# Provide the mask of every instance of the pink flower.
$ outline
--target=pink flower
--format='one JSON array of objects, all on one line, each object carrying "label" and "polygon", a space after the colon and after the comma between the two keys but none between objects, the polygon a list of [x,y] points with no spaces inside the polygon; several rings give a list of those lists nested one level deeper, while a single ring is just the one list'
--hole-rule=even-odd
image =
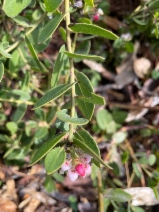
[{"label": "pink flower", "polygon": [[62,171],[64,171],[64,172],[69,170],[72,166],[72,165],[71,161],[68,160],[67,159],[61,167]]},{"label": "pink flower", "polygon": [[91,171],[91,167],[89,163],[91,162],[91,158],[92,158],[91,156],[85,153],[86,154],[82,154],[80,158],[78,157],[73,160],[73,161],[70,159],[65,161],[61,167],[60,171],[58,172],[62,174],[67,171],[67,175],[70,179],[71,181],[75,181],[78,177],[79,176],[84,177],[88,175],[90,175]]},{"label": "pink flower", "polygon": [[75,166],[75,169],[78,174],[83,177],[85,176],[85,165],[83,164],[79,164]]},{"label": "pink flower", "polygon": [[91,156],[87,154],[83,154],[81,158],[81,160],[83,163],[87,163],[86,164],[91,162],[91,158],[93,158]]},{"label": "pink flower", "polygon": [[67,171],[69,172],[67,174],[71,181],[75,181],[78,177],[78,173],[75,171],[77,170],[71,169]]},{"label": "pink flower", "polygon": [[90,175],[91,173],[91,167],[88,163],[87,165],[86,163],[85,168],[86,175]]}]

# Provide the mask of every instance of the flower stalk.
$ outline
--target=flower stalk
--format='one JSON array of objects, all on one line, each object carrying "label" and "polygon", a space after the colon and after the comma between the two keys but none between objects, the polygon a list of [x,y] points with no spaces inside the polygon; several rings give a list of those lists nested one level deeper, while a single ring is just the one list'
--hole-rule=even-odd
[{"label": "flower stalk", "polygon": [[[66,22],[66,30],[67,42],[67,46],[68,52],[73,53],[72,41],[71,39],[69,27],[68,27],[70,23],[70,2],[69,0],[65,0],[65,6]],[[74,117],[75,113],[75,85],[73,85],[71,89],[71,99],[72,101],[71,112],[70,116],[73,117]],[[70,83],[74,83],[75,81],[74,66],[73,59],[71,58],[69,59],[70,65]],[[69,135],[69,141],[72,142],[74,129],[74,125],[72,124],[70,124]]]}]

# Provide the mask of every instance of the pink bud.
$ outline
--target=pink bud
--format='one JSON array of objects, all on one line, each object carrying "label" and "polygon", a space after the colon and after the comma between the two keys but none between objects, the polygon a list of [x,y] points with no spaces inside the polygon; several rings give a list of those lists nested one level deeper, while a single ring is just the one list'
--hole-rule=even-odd
[{"label": "pink bud", "polygon": [[69,172],[67,174],[71,181],[75,181],[78,177],[78,173],[75,171],[77,170],[71,169],[67,171]]},{"label": "pink bud", "polygon": [[72,165],[71,161],[66,160],[62,166],[61,165],[61,170],[65,172],[65,171],[69,170],[72,166]]},{"label": "pink bud", "polygon": [[86,163],[85,168],[86,175],[90,175],[91,173],[91,167],[88,163],[87,165]]},{"label": "pink bud", "polygon": [[84,164],[79,164],[75,166],[75,169],[80,176],[84,177],[85,175],[85,168]]},{"label": "pink bud", "polygon": [[98,21],[100,16],[98,15],[100,14],[95,14],[93,17],[94,22],[95,21]]}]

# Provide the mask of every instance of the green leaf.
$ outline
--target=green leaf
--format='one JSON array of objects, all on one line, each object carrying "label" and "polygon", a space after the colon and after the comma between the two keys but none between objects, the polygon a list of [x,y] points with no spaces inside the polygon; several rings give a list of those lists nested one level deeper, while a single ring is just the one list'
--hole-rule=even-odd
[{"label": "green leaf", "polygon": [[76,145],[89,154],[98,162],[105,166],[105,167],[110,168],[101,158],[100,156],[100,152],[98,147],[96,143],[92,137],[86,130],[83,129],[78,131],[74,134],[74,138],[73,141],[75,145]]},{"label": "green leaf", "polygon": [[27,105],[25,104],[20,104],[14,114],[12,118],[12,121],[15,122],[19,122],[23,117],[24,116],[27,109]]},{"label": "green leaf", "polygon": [[70,84],[62,84],[55,87],[51,89],[42,96],[35,105],[33,109],[35,109],[41,107],[51,101],[56,99],[63,94],[72,87],[74,83]]},{"label": "green leaf", "polygon": [[0,83],[2,79],[4,74],[4,66],[2,62],[0,62]]},{"label": "green leaf", "polygon": [[106,130],[108,125],[111,121],[113,121],[111,114],[106,110],[105,109],[103,110],[98,110],[97,115],[96,113],[96,117],[97,123],[98,125],[101,130]]},{"label": "green leaf", "polygon": [[79,18],[78,21],[78,23],[83,23],[92,24],[92,21],[90,19],[86,18]]},{"label": "green leaf", "polygon": [[132,196],[121,189],[107,189],[105,193],[104,192],[104,197],[110,200],[110,201],[114,200],[112,201],[121,202],[126,202],[130,201],[132,197],[130,197]]},{"label": "green leaf", "polygon": [[100,105],[104,105],[105,103],[105,99],[102,97],[93,93],[89,93],[92,95],[90,97],[80,96],[76,97],[84,101],[85,102],[87,102]]},{"label": "green leaf", "polygon": [[43,28],[43,26],[47,25],[44,23],[46,22],[39,24],[34,30],[28,37],[30,41],[33,46],[33,47],[37,53],[42,51],[46,49],[48,46],[51,40],[51,36],[45,41],[41,43],[38,43],[38,39],[37,39],[40,33]]},{"label": "green leaf", "polygon": [[67,39],[66,36],[66,30],[62,27],[60,27],[59,30],[61,37],[62,38],[65,43]]},{"label": "green leaf", "polygon": [[141,178],[141,173],[139,169],[139,165],[137,163],[133,163],[132,166],[133,166],[133,170],[138,178]]},{"label": "green leaf", "polygon": [[67,122],[71,124],[78,125],[84,125],[88,123],[88,120],[83,118],[79,118],[71,117],[67,114],[66,115],[66,110],[60,110],[62,111],[58,111],[56,114],[58,118],[62,121]]},{"label": "green leaf", "polygon": [[25,36],[25,40],[29,50],[35,61],[37,65],[41,71],[48,72],[48,70],[43,66],[45,65],[42,65],[33,47],[33,46],[27,36]]},{"label": "green leaf", "polygon": [[137,24],[142,25],[146,25],[147,23],[148,22],[144,20],[140,20],[134,17],[133,18],[133,19]]},{"label": "green leaf", "polygon": [[69,26],[69,27],[73,32],[78,33],[90,34],[102,37],[113,40],[115,40],[119,37],[118,36],[108,30],[107,30],[96,25],[90,24],[80,23],[76,23],[78,24],[70,25]]},{"label": "green leaf", "polygon": [[91,55],[80,54],[72,53],[66,51],[62,51],[69,57],[75,59],[83,59],[81,60],[85,59],[92,60],[104,61],[106,59],[102,57],[101,56]]},{"label": "green leaf", "polygon": [[[90,81],[86,75],[81,72],[76,72],[76,76],[78,83],[77,85],[76,83],[76,94],[80,96],[91,97],[91,93],[93,93],[93,88]],[[94,104],[86,102],[82,100],[77,98],[76,100],[79,108],[85,117],[86,118],[89,120],[91,119],[94,111]]]},{"label": "green leaf", "polygon": [[116,144],[120,144],[120,143],[124,142],[127,137],[127,133],[125,132],[116,132],[113,136],[112,138],[113,140]]},{"label": "green leaf", "polygon": [[92,156],[96,161],[100,163],[107,168],[111,168],[109,165],[105,164],[105,162],[91,149],[87,144],[82,142],[81,140],[74,138],[73,143],[80,148],[85,152],[86,152]]},{"label": "green leaf", "polygon": [[[74,53],[77,54],[82,54],[86,55],[89,54],[90,48],[91,48],[91,44],[90,40],[86,40],[86,41],[80,43],[76,49]],[[81,59],[74,59],[75,64],[77,62],[79,62],[83,60]]]},{"label": "green leaf", "polygon": [[53,191],[54,190],[56,190],[56,188],[54,180],[53,181],[52,176],[46,176],[45,183],[44,181],[44,186],[47,192],[49,192],[49,193]]},{"label": "green leaf", "polygon": [[3,9],[7,16],[11,17],[11,18],[16,16],[31,3],[31,0],[4,0],[3,7]]},{"label": "green leaf", "polygon": [[45,137],[48,133],[48,128],[46,127],[39,127],[37,131],[35,133],[34,137],[38,138],[36,139],[41,139]]},{"label": "green leaf", "polygon": [[84,0],[86,4],[87,5],[91,7],[94,7],[94,0]]},{"label": "green leaf", "polygon": [[148,8],[151,10],[155,10],[159,9],[159,0],[154,0],[156,1],[152,1],[148,4]]},{"label": "green leaf", "polygon": [[134,206],[132,206],[133,210],[133,212],[145,212],[145,210],[140,207]]},{"label": "green leaf", "polygon": [[63,0],[44,0],[45,6],[46,6],[46,10],[49,12],[55,12],[61,4],[62,4]]},{"label": "green leaf", "polygon": [[148,158],[148,163],[151,167],[152,166],[155,164],[156,160],[156,156],[154,154],[150,154]]},{"label": "green leaf", "polygon": [[20,58],[21,60],[20,55],[18,49],[14,50],[12,53],[12,57],[9,61],[9,69],[11,73],[13,73],[19,71],[20,67],[21,67],[21,63]]},{"label": "green leaf", "polygon": [[45,142],[43,144],[37,151],[31,160],[29,167],[30,166],[31,166],[37,162],[41,159],[55,146],[63,139],[66,134],[67,133],[63,133],[59,135],[57,135],[51,138]]},{"label": "green leaf", "polygon": [[45,159],[45,163],[44,161],[46,172],[47,174],[51,174],[59,169],[65,161],[66,157],[66,154],[63,148],[59,147],[57,148],[55,148],[48,153]]},{"label": "green leaf", "polygon": [[53,87],[57,85],[60,75],[64,68],[64,53],[61,51],[65,50],[65,46],[63,45],[60,50],[54,66],[51,80],[51,87]]},{"label": "green leaf", "polygon": [[64,16],[65,15],[59,14],[55,16],[52,20],[48,22],[46,26],[44,27],[39,35],[38,40],[39,43],[41,43],[47,40],[55,31],[59,25],[62,20]]},{"label": "green leaf", "polygon": [[17,124],[13,122],[7,122],[6,126],[9,131],[10,131],[12,135],[16,132],[17,132],[18,128]]},{"label": "green leaf", "polygon": [[17,16],[13,18],[14,21],[20,25],[26,27],[33,27],[31,26],[33,25],[29,24],[29,20],[26,18],[22,16]]},{"label": "green leaf", "polygon": [[6,52],[2,43],[0,43],[0,55],[1,53],[4,57],[8,58],[12,58],[12,55]]}]

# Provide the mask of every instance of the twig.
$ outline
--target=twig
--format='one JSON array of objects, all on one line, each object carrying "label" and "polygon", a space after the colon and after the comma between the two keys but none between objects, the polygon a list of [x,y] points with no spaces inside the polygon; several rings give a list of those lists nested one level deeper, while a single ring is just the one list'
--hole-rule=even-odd
[{"label": "twig", "polygon": [[103,198],[102,187],[102,178],[101,171],[99,171],[98,174],[98,193],[99,207],[99,212],[104,212],[104,202],[103,200],[104,196]]}]

